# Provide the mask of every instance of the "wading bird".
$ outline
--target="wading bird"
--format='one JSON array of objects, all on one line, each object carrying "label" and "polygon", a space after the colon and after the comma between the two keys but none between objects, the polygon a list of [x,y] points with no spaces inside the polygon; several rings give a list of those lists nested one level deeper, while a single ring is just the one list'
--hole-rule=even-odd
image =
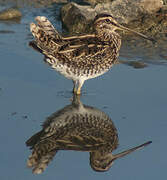
[{"label": "wading bird", "polygon": [[151,143],[151,140],[139,146],[129,149],[117,154],[112,153],[118,146],[118,134],[113,122],[109,116],[105,113],[97,108],[82,104],[78,96],[74,96],[71,104],[66,106],[62,109],[56,112],[49,116],[43,124],[43,129],[34,135],[26,141],[26,145],[31,147],[32,151],[32,155],[29,156],[27,163],[28,167],[32,168],[34,173],[38,174],[43,172],[49,163],[57,153],[58,151],[63,150],[69,150],[82,151],[89,152],[90,156],[90,164],[93,170],[102,172],[109,170],[115,160],[120,158],[128,154],[146,146]]},{"label": "wading bird", "polygon": [[105,14],[100,14],[95,17],[93,24],[94,28],[94,33],[85,35],[66,37],[62,37],[53,26],[46,17],[41,16],[37,16],[35,20],[36,20],[37,24],[33,23],[30,24],[30,29],[32,33],[36,40],[30,42],[30,46],[44,54],[44,60],[53,68],[61,74],[67,78],[72,80],[74,84],[73,91],[74,94],[81,94],[81,88],[86,80],[97,77],[103,74],[109,70],[117,60],[121,44],[121,38],[116,31],[118,29],[123,30],[130,31],[146,39],[153,40],[142,34],[127,28],[117,23],[111,15]]}]

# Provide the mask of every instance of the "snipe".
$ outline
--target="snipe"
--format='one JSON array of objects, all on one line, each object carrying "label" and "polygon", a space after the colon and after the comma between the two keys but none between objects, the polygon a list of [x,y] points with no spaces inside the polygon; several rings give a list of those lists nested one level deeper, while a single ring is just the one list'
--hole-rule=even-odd
[{"label": "snipe", "polygon": [[58,151],[63,150],[67,150],[84,151],[90,153],[90,164],[93,170],[98,171],[107,171],[112,165],[114,161],[141,148],[143,148],[147,145],[151,143],[151,140],[139,146],[127,150],[117,154],[111,153],[118,147],[118,134],[113,122],[109,116],[102,111],[94,107],[82,104],[78,96],[74,96],[71,104],[66,106],[62,109],[54,113],[47,118],[43,125],[43,129],[34,135],[26,141],[26,145],[31,147],[32,151],[32,155],[29,156],[27,163],[28,167],[32,168],[34,173],[42,173]]},{"label": "snipe", "polygon": [[46,57],[44,59],[49,65],[67,78],[72,80],[74,84],[73,92],[76,94],[80,94],[84,81],[101,75],[108,71],[113,65],[116,61],[119,54],[121,43],[121,38],[118,33],[114,31],[118,29],[130,31],[146,39],[153,40],[142,34],[124,27],[116,22],[111,15],[105,14],[100,14],[95,17],[94,22],[94,33],[92,34],[68,37],[62,37],[56,30],[46,17],[40,16],[36,17],[37,24],[31,23],[30,28],[32,33],[35,38],[35,41],[31,41],[30,45],[37,50],[42,53]]}]

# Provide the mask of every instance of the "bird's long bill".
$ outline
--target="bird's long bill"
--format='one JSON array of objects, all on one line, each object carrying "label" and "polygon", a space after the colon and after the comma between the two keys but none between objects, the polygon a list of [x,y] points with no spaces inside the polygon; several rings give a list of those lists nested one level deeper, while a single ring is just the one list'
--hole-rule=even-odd
[{"label": "bird's long bill", "polygon": [[118,27],[119,29],[129,31],[134,33],[144,38],[145,39],[149,40],[153,42],[154,42],[156,41],[152,38],[148,37],[147,36],[143,34],[128,28],[121,25],[118,25]]},{"label": "bird's long bill", "polygon": [[142,148],[152,143],[152,141],[149,141],[145,143],[130,149],[117,154],[113,155],[113,160],[120,158],[129,154],[132,152],[133,152]]}]

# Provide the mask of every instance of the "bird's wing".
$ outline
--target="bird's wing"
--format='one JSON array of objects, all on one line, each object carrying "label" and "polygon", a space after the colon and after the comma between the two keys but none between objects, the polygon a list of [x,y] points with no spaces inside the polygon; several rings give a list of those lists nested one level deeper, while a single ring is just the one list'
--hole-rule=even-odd
[{"label": "bird's wing", "polygon": [[[72,125],[67,125],[70,127],[64,127],[57,129],[52,128],[52,132],[51,130],[50,127],[47,131],[47,129],[41,131],[31,137],[26,143],[26,145],[31,147],[32,149],[38,145],[41,144],[46,144],[51,143],[52,145],[52,149],[76,150],[85,151],[95,150],[102,146],[104,146],[106,144],[106,140],[103,138],[104,134],[103,133],[105,132],[99,132],[98,128],[92,127],[94,126],[88,127],[89,125],[80,127],[81,126],[70,124]],[[48,131],[48,130],[51,131],[51,133],[49,132]]]},{"label": "bird's wing", "polygon": [[94,135],[87,135],[89,136],[84,135],[84,136],[80,134],[76,134],[78,135],[66,135],[63,137],[59,138],[56,140],[57,148],[63,150],[70,150],[87,151],[92,151],[96,150],[101,147],[105,145],[106,143],[102,138],[93,136]]},{"label": "bird's wing", "polygon": [[[81,68],[86,68],[89,66],[97,67],[101,65],[104,60],[105,59],[109,59],[115,61],[116,58],[117,60],[117,53],[113,43],[99,41],[98,38],[93,35],[87,35],[83,36],[78,36],[78,38],[75,38],[63,39],[63,43],[59,48],[54,50],[53,46],[58,47],[53,43],[54,41],[53,39],[52,44],[52,52],[51,50],[43,53],[44,54],[51,59],[54,60],[54,58],[60,62],[60,63],[65,64],[71,65],[83,69]],[[54,61],[51,62],[54,64]]]},{"label": "bird's wing", "polygon": [[118,52],[115,52],[117,48],[114,47],[114,43],[110,42],[101,41],[97,38],[95,34],[90,34],[78,36],[66,37],[63,38],[56,30],[46,17],[41,16],[37,16],[39,17],[36,17],[37,24],[31,23],[30,25],[30,29],[32,33],[35,38],[35,41],[31,42],[30,45],[37,50],[42,53],[47,57],[53,60],[52,63],[54,63],[54,59],[58,60],[59,62],[64,64],[65,63],[73,65],[80,67],[100,65],[104,58],[109,58],[113,60],[114,61],[117,57]]},{"label": "bird's wing", "polygon": [[74,57],[74,60],[78,62],[79,61],[81,60],[82,62],[82,58],[90,59],[89,58],[90,56],[93,60],[93,58],[96,57],[100,54],[101,54],[107,50],[112,50],[111,45],[110,43],[106,42],[99,41],[97,37],[93,35],[84,35],[86,36],[81,36],[74,40],[69,41],[69,43],[65,45],[61,46],[58,53],[63,55],[64,56],[68,58],[73,57]]}]

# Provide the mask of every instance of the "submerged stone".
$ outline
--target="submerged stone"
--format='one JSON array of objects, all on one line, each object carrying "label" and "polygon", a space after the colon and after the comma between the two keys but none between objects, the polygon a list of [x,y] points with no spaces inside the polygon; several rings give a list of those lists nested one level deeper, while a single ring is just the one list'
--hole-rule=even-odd
[{"label": "submerged stone", "polygon": [[21,18],[22,14],[21,13],[18,9],[12,8],[8,8],[10,9],[6,9],[0,12],[0,20],[9,20],[14,19]]}]

